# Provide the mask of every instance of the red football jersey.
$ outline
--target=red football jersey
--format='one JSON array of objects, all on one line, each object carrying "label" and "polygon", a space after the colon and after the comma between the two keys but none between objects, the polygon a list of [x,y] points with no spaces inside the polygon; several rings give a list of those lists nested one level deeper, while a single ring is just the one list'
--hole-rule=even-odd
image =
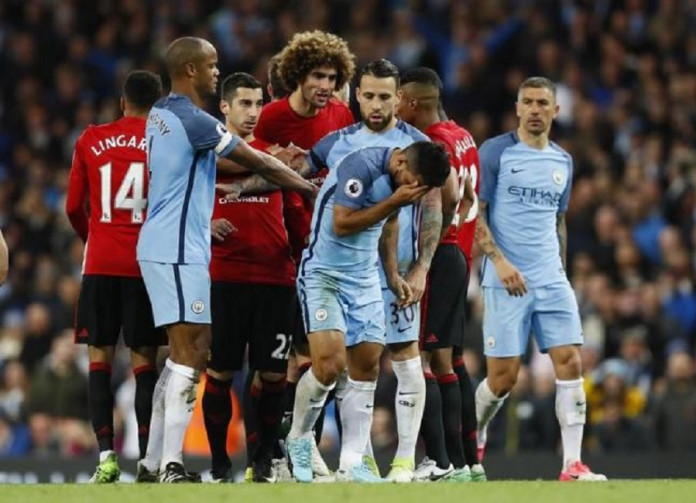
[{"label": "red football jersey", "polygon": [[450,156],[452,166],[458,174],[460,198],[464,193],[464,182],[465,176],[469,176],[476,195],[475,202],[464,221],[460,221],[458,203],[454,218],[446,234],[441,241],[443,243],[458,244],[470,264],[472,260],[472,251],[478,207],[479,178],[480,168],[478,151],[474,139],[468,131],[451,120],[437,123],[429,127],[425,132],[432,140],[444,146]]},{"label": "red football jersey", "polygon": [[[346,104],[338,100],[333,99],[313,117],[304,117],[299,115],[291,108],[288,97],[269,103],[263,107],[259,121],[254,131],[254,135],[270,144],[286,146],[291,143],[309,151],[325,135],[354,123],[354,119],[352,113]],[[284,216],[295,261],[299,263],[302,251],[306,246],[310,230],[313,206],[297,192],[291,191],[284,195]],[[322,170],[309,181],[320,187],[327,174],[327,170]]]},{"label": "red football jersey", "polygon": [[[295,270],[283,217],[283,195],[280,189],[276,191],[245,196],[233,201],[226,201],[224,197],[216,197],[212,219],[225,218],[236,228],[222,242],[213,238],[210,271],[212,281],[287,285],[294,286]],[[251,175],[231,176],[218,172],[217,181],[223,183]],[[270,145],[256,138],[249,145],[259,150],[266,150]]]},{"label": "red football jersey", "polygon": [[148,177],[145,132],[145,118],[124,117],[109,124],[89,126],[78,139],[75,146],[66,203],[66,212],[73,227],[86,243],[83,273],[118,276],[140,277],[141,273],[136,259],[136,248],[139,232],[146,216]]}]

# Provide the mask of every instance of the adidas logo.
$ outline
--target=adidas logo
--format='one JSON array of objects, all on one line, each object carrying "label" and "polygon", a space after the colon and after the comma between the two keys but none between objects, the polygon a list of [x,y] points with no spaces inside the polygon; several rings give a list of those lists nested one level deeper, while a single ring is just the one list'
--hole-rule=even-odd
[{"label": "adidas logo", "polygon": [[428,343],[435,343],[439,341],[439,340],[435,334],[431,333],[425,338],[425,342]]}]

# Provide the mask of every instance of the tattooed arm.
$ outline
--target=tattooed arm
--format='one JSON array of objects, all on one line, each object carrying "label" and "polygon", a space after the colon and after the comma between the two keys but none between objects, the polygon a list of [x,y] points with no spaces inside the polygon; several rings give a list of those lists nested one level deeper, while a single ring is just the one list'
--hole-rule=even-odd
[{"label": "tattooed arm", "polygon": [[499,279],[510,295],[521,296],[527,292],[526,284],[522,275],[517,268],[506,259],[495,241],[488,225],[487,216],[487,202],[479,200],[479,214],[476,225],[476,239],[479,246],[487,257],[492,261]]},{"label": "tattooed arm", "polygon": [[564,270],[566,270],[567,252],[567,230],[565,213],[557,213],[557,233],[559,245],[559,250]]},{"label": "tattooed arm", "polygon": [[419,232],[419,254],[418,258],[405,278],[411,287],[413,294],[412,299],[412,303],[416,303],[420,301],[425,289],[426,278],[435,252],[440,240],[443,222],[442,207],[442,199],[440,189],[431,189],[423,198],[421,202],[422,211]]}]

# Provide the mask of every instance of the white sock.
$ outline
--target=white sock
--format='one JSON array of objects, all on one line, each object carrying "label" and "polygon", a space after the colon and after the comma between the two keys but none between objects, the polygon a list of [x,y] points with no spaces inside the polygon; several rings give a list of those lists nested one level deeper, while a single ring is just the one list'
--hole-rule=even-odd
[{"label": "white sock", "polygon": [[162,453],[164,430],[165,398],[167,385],[171,374],[171,369],[165,366],[160,374],[153,393],[153,405],[147,449],[145,457],[142,459],[142,463],[148,471],[155,472],[159,470]]},{"label": "white sock", "polygon": [[581,448],[584,426],[586,419],[586,398],[582,378],[574,380],[556,380],[556,400],[555,405],[557,417],[560,425],[563,450],[563,468],[581,459]]},{"label": "white sock", "polygon": [[377,381],[354,381],[349,376],[347,389],[343,401],[342,414],[343,433],[339,467],[343,470],[347,470],[362,462],[362,457],[365,452],[370,433],[373,418],[374,398]]},{"label": "white sock", "polygon": [[172,371],[167,387],[165,397],[164,436],[160,466],[162,472],[168,463],[174,462],[183,464],[183,457],[182,453],[184,436],[192,415],[195,404],[200,372],[195,369],[184,365],[174,363],[168,358],[166,364]]},{"label": "white sock", "polygon": [[399,442],[395,457],[414,460],[417,441],[425,403],[425,381],[420,357],[416,357],[409,360],[397,362],[393,361],[392,366],[398,382],[395,400],[395,407],[397,427]]},{"label": "white sock", "polygon": [[477,423],[477,443],[479,448],[485,447],[487,434],[487,426],[502,406],[508,394],[498,398],[491,390],[486,377],[479,385],[476,390],[475,396]]},{"label": "white sock", "polygon": [[100,464],[104,462],[110,454],[114,454],[116,452],[112,450],[103,450],[105,451],[100,451],[99,456],[99,462]]},{"label": "white sock", "polygon": [[328,394],[334,387],[335,382],[328,386],[324,385],[317,380],[311,368],[301,377],[297,384],[294,406],[292,426],[288,436],[291,438],[308,437],[310,435],[316,421],[322,410]]}]

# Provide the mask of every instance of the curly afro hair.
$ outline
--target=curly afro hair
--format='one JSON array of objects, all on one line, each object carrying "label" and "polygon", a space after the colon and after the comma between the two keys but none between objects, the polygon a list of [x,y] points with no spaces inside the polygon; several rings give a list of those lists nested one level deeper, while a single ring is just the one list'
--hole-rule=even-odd
[{"label": "curly afro hair", "polygon": [[323,66],[335,67],[337,71],[336,89],[342,89],[344,85],[352,79],[355,71],[355,55],[351,53],[345,40],[335,35],[318,30],[296,33],[280,53],[280,76],[289,90],[295,90],[308,74],[316,68]]}]

